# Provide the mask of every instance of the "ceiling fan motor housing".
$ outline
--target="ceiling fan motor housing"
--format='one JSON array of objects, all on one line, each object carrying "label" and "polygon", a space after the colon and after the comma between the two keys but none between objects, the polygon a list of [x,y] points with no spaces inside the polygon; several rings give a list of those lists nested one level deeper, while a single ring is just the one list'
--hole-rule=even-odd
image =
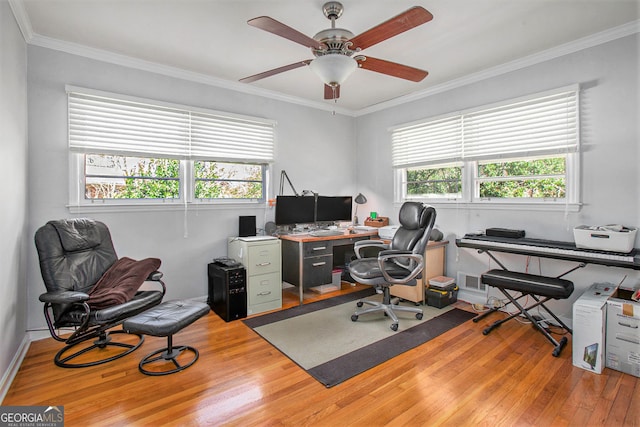
[{"label": "ceiling fan motor housing", "polygon": [[322,9],[324,14],[327,18],[331,20],[338,19],[342,14],[344,10],[343,6],[340,2],[332,1],[324,4]]},{"label": "ceiling fan motor housing", "polygon": [[332,28],[323,30],[316,34],[313,38],[327,46],[327,49],[318,49],[312,48],[312,51],[315,56],[320,56],[328,54],[341,54],[350,56],[355,52],[349,49],[351,44],[349,40],[354,37],[353,33],[347,30],[339,28]]},{"label": "ceiling fan motor housing", "polygon": [[323,30],[317,33],[313,38],[326,46],[326,49],[320,49],[312,48],[313,54],[317,57],[329,54],[339,54],[349,56],[353,55],[354,51],[350,50],[351,43],[348,41],[354,37],[353,33],[345,29],[335,28],[335,20],[341,16],[344,10],[343,4],[333,1],[325,3],[322,9],[324,14],[332,23],[331,28]]}]

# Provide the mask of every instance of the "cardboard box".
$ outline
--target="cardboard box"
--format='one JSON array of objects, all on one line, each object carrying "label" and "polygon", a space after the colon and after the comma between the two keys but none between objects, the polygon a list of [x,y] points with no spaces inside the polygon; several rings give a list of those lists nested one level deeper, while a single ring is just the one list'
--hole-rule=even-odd
[{"label": "cardboard box", "polygon": [[573,365],[592,372],[600,374],[605,365],[604,361],[605,349],[606,317],[607,302],[616,289],[616,285],[609,283],[594,283],[573,303],[573,332],[572,336],[573,358]]},{"label": "cardboard box", "polygon": [[607,329],[606,352],[606,367],[640,377],[640,302],[631,300],[632,290],[620,288],[607,302]]}]

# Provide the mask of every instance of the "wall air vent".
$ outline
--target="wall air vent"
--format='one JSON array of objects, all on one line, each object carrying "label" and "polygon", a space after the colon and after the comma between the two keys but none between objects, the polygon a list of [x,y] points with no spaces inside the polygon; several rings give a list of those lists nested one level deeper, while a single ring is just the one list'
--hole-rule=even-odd
[{"label": "wall air vent", "polygon": [[478,294],[487,295],[487,286],[480,281],[480,277],[478,276],[462,272],[458,272],[457,284],[461,290],[472,292]]}]

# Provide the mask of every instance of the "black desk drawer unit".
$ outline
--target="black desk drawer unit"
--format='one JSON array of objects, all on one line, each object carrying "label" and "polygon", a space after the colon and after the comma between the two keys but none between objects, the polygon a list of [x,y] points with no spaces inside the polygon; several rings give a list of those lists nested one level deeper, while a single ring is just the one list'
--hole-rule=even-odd
[{"label": "black desk drawer unit", "polygon": [[321,242],[308,242],[303,244],[303,251],[304,257],[313,257],[321,255],[332,255],[332,243],[329,241],[323,241]]},{"label": "black desk drawer unit", "polygon": [[287,240],[282,240],[283,281],[299,287],[301,280],[305,288],[332,283],[332,271],[334,267],[343,267],[355,256],[353,252],[353,244],[360,240],[367,240],[369,236],[352,236],[354,237],[305,242],[298,242]]},{"label": "black desk drawer unit", "polygon": [[329,255],[305,258],[303,262],[303,282],[305,287],[309,287],[327,284],[327,283],[331,283],[331,277],[333,266],[333,257],[330,253]]}]

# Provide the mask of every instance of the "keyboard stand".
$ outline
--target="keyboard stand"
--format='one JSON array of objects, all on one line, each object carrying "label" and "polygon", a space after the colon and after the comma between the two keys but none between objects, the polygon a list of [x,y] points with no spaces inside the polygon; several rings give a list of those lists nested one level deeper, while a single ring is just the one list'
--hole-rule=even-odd
[{"label": "keyboard stand", "polygon": [[[511,304],[519,310],[515,313],[494,322],[483,330],[483,335],[487,335],[493,330],[509,320],[522,316],[528,319],[531,323],[554,347],[552,355],[558,357],[568,341],[566,337],[562,337],[558,342],[546,328],[541,324],[545,319],[537,319],[529,312],[535,308],[543,309],[556,321],[558,326],[572,335],[572,330],[544,304],[551,299],[567,299],[572,293],[574,288],[573,283],[561,278],[579,268],[585,267],[586,263],[582,262],[557,277],[547,277],[525,273],[511,272],[487,249],[479,248],[477,253],[485,253],[500,266],[502,270],[496,269],[488,271],[481,276],[482,283],[497,288],[508,300],[505,306]],[[477,316],[472,321],[476,323],[495,312],[503,309],[505,307],[493,307],[488,311]],[[518,301],[526,297],[531,297],[535,302],[526,307]],[[517,296],[512,295],[509,291],[518,292]]]}]

